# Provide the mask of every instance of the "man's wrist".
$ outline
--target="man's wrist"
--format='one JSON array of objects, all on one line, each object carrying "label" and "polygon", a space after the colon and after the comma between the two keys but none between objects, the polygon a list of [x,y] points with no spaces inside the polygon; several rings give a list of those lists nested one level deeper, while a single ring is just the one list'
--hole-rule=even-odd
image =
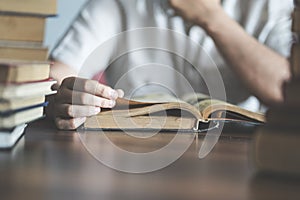
[{"label": "man's wrist", "polygon": [[229,16],[225,12],[221,6],[220,7],[220,8],[214,10],[211,15],[207,17],[207,20],[201,21],[202,20],[198,19],[198,24],[206,31],[208,35],[213,35],[218,32],[222,29],[224,24],[228,21]]}]

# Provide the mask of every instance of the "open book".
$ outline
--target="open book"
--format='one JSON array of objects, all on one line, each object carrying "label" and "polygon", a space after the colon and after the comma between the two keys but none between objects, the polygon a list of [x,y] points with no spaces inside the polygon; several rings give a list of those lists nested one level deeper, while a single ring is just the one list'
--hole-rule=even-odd
[{"label": "open book", "polygon": [[95,130],[99,129],[106,130],[156,130],[179,131],[199,131],[206,130],[211,121],[216,124],[219,122],[238,122],[254,124],[262,124],[265,122],[265,118],[264,114],[252,112],[231,104],[222,101],[211,99],[208,96],[200,94],[195,94],[187,96],[180,100],[168,96],[168,95],[156,94],[158,95],[146,96],[134,100],[118,99],[116,106],[112,109],[103,109],[98,115],[87,118],[83,128]]}]

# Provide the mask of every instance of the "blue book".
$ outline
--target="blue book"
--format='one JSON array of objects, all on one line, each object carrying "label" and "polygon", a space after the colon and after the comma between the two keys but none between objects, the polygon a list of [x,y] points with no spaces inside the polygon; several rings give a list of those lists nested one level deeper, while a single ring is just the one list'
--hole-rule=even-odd
[{"label": "blue book", "polygon": [[30,122],[38,119],[44,116],[44,107],[48,105],[48,101],[44,103],[40,104],[23,108],[15,110],[0,112],[0,129],[11,129],[16,126]]}]

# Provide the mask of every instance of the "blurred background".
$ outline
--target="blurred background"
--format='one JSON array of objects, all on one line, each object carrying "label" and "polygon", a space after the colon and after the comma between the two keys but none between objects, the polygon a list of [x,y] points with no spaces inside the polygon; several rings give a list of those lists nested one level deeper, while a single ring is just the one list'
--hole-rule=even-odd
[{"label": "blurred background", "polygon": [[48,47],[50,52],[54,47],[55,45],[63,35],[70,25],[71,23],[79,13],[80,9],[88,0],[57,0],[58,6],[58,15],[55,17],[48,18],[47,21],[45,37],[44,45]]}]

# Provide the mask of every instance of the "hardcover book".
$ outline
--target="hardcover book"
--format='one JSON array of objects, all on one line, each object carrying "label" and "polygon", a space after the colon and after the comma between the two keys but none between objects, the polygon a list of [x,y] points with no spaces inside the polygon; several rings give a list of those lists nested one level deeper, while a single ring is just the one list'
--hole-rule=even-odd
[{"label": "hardcover book", "polygon": [[36,62],[37,61],[44,61],[48,60],[48,48],[36,45],[26,45],[29,43],[23,45],[23,44],[4,42],[6,43],[0,42],[0,59],[22,60],[28,61],[32,61]]},{"label": "hardcover book", "polygon": [[0,128],[3,129],[10,129],[21,124],[28,123],[43,117],[44,106],[47,106],[48,103],[46,102],[41,104],[28,107],[10,111],[0,112]]},{"label": "hardcover book", "polygon": [[22,61],[4,60],[0,60],[0,83],[20,83],[38,81],[45,80],[49,78],[50,68],[50,63],[48,62],[30,62]]},{"label": "hardcover book", "polygon": [[0,40],[24,41],[37,42],[43,43],[44,37],[44,33],[46,18],[44,17],[23,16],[17,15],[0,15]]},{"label": "hardcover book", "polygon": [[0,113],[2,112],[6,112],[12,110],[16,110],[21,108],[26,107],[33,105],[37,105],[42,103],[45,102],[45,96],[35,96],[31,97],[31,96],[29,97],[18,98],[6,99],[1,99],[0,97]]},{"label": "hardcover book", "polygon": [[291,50],[290,65],[291,63],[291,70],[293,77],[297,78],[298,77],[300,76],[300,55],[299,57],[300,53],[300,45],[298,44],[293,44]]},{"label": "hardcover book", "polygon": [[51,88],[56,82],[57,81],[50,80],[46,80],[44,81],[32,82],[20,84],[10,84],[12,83],[5,84],[1,84],[0,82],[0,99],[4,99],[23,98],[37,96],[47,95],[55,93]]},{"label": "hardcover book", "polygon": [[0,12],[5,13],[12,14],[16,13],[20,14],[43,15],[47,16],[56,15],[57,11],[57,1],[55,0],[5,0],[0,0]]},{"label": "hardcover book", "polygon": [[[179,130],[184,131],[200,131],[206,129],[210,122],[214,122],[216,124],[221,121],[237,123],[250,123],[258,125],[265,123],[265,117],[263,114],[249,111],[228,103],[219,100],[211,99],[207,96],[200,94],[185,97],[183,100],[153,101],[148,102],[142,101],[136,101],[124,99],[118,99],[116,106],[112,109],[104,109],[97,115],[87,119],[84,125],[85,129],[95,130],[99,129],[108,130],[162,130],[175,131]],[[166,99],[163,94],[158,99],[162,100]]]}]

